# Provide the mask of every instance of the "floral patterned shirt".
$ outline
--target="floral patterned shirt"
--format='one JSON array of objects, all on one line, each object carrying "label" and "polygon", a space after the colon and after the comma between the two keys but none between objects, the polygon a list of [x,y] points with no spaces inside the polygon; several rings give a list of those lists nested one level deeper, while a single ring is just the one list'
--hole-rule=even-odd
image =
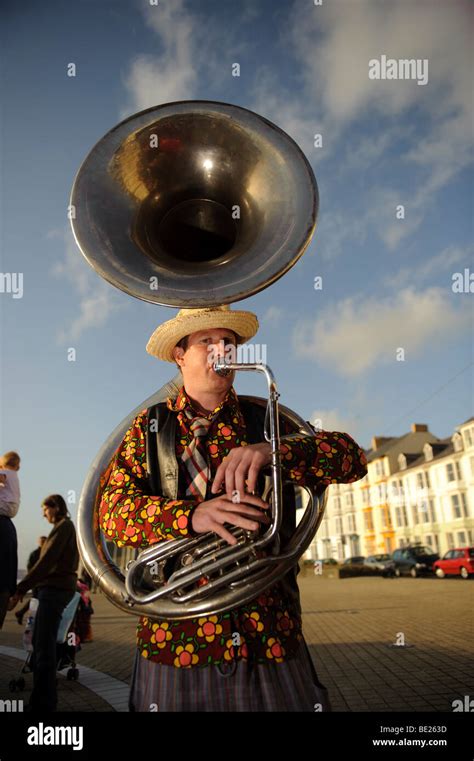
[{"label": "floral patterned shirt", "polygon": [[[142,616],[137,629],[137,645],[142,656],[158,663],[180,667],[194,667],[252,658],[256,663],[281,662],[293,656],[302,638],[300,607],[285,594],[281,582],[277,582],[273,587],[248,604],[222,614],[177,621],[156,621]],[[146,446],[147,412],[146,408],[135,418],[101,480],[102,492],[99,510],[100,524],[106,538],[120,547],[131,546],[143,549],[158,541],[194,535],[190,523],[192,510],[200,503],[195,497],[173,500],[149,493],[146,466]],[[319,431],[313,435],[289,434],[289,427],[283,425],[280,440],[285,478],[301,485],[314,478],[322,485],[353,482],[364,477],[367,472],[365,453],[347,433]],[[232,386],[225,398],[208,417],[216,416],[209,430],[206,443],[212,480],[219,465],[232,448],[247,445],[245,421],[239,407],[237,396]],[[183,386],[175,399],[167,399],[168,410],[177,415],[176,454],[182,471],[181,454],[192,439],[188,420],[182,410],[191,403]],[[178,494],[184,494],[183,483],[180,472]]]}]

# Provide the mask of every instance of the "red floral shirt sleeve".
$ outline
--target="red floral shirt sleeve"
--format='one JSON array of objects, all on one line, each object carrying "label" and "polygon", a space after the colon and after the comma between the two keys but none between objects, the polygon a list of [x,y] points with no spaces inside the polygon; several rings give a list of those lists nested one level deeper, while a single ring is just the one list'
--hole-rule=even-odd
[{"label": "red floral shirt sleeve", "polygon": [[296,434],[282,435],[280,439],[283,467],[288,478],[303,486],[310,480],[315,480],[322,485],[329,485],[333,483],[350,483],[363,478],[367,473],[367,460],[364,452],[349,434],[340,432],[317,431],[314,436],[302,434]]},{"label": "red floral shirt sleeve", "polygon": [[99,521],[106,538],[119,546],[134,546],[138,548],[144,548],[163,539],[174,539],[189,536],[188,526],[191,511],[197,504],[195,500],[171,500],[162,496],[148,494],[148,484],[146,473],[145,433],[147,424],[147,410],[143,410],[134,420],[101,479],[102,491],[99,508]]}]

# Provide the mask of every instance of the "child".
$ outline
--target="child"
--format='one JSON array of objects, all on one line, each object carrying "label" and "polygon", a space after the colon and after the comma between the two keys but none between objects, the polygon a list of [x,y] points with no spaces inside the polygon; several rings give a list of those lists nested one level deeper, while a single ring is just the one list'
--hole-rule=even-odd
[{"label": "child", "polygon": [[9,518],[15,517],[18,511],[20,503],[20,487],[17,472],[20,468],[20,456],[15,452],[11,451],[0,457],[0,514]]},{"label": "child", "polygon": [[8,604],[9,597],[14,593],[17,582],[17,533],[11,518],[17,514],[20,502],[20,490],[17,472],[20,467],[20,456],[15,452],[7,452],[0,460],[0,629],[2,628]]},{"label": "child", "polygon": [[90,620],[91,616],[94,612],[90,598],[89,587],[80,579],[77,580],[77,589],[81,595],[81,599],[79,603],[76,619],[76,631],[80,642],[84,643],[93,641],[92,630]]}]

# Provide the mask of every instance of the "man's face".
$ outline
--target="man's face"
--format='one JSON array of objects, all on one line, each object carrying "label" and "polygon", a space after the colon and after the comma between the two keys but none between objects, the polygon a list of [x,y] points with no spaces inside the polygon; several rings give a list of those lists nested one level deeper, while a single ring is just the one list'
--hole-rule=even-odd
[{"label": "man's face", "polygon": [[[185,352],[180,346],[175,349],[175,356],[182,372],[184,383],[190,385],[195,389],[219,392],[228,390],[232,385],[235,374],[234,370],[227,376],[221,376],[213,370],[212,365],[220,357],[224,358],[227,350],[228,356],[231,351],[235,351],[236,343],[235,334],[228,329],[218,328],[198,331],[188,335],[188,346]],[[235,350],[231,350],[229,346],[233,346]]]}]

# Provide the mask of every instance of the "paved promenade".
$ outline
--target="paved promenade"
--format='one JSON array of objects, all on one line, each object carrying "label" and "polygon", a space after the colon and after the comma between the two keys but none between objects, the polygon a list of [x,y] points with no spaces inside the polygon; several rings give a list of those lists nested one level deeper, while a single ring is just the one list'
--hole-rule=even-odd
[{"label": "paved promenade", "polygon": [[[473,605],[474,581],[457,579],[395,579],[369,578],[339,579],[333,570],[316,577],[311,570],[306,570],[299,576],[304,616],[304,631],[320,680],[328,687],[334,711],[452,711],[452,701],[474,695]],[[110,604],[101,593],[93,596],[95,614],[92,619],[94,641],[84,645],[78,656],[79,682],[68,682],[61,671],[58,680],[60,711],[126,711],[128,690],[133,662],[136,618],[125,614]],[[0,700],[22,699],[27,703],[32,681],[32,674],[25,675],[25,691],[10,693],[9,680],[18,677],[24,655],[21,642],[22,630],[10,612],[0,635]]]}]

